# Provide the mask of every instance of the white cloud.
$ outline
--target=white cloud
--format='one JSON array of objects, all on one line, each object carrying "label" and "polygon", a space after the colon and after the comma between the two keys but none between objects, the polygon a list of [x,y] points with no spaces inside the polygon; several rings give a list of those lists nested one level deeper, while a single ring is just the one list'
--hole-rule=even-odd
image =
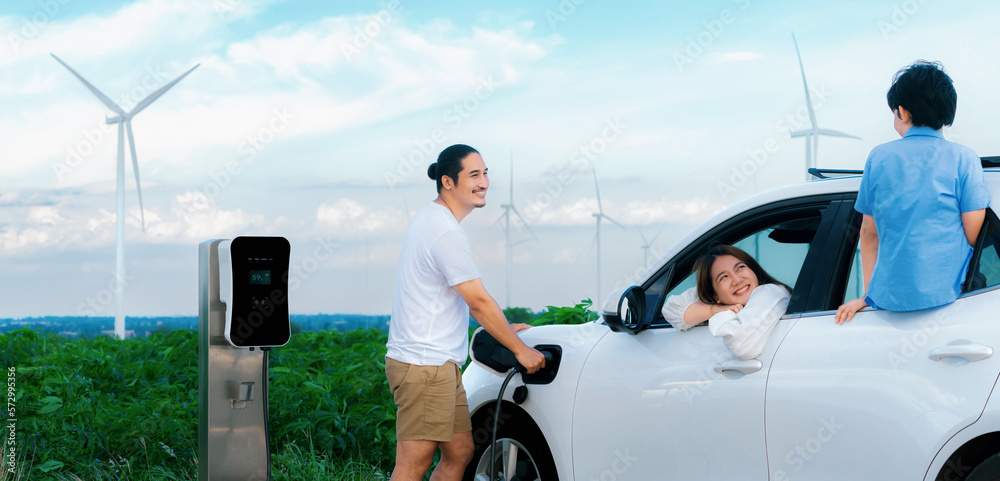
[{"label": "white cloud", "polygon": [[65,221],[59,214],[57,206],[33,206],[29,208],[27,219],[27,223],[34,224],[52,225]]},{"label": "white cloud", "polygon": [[352,233],[368,233],[401,232],[407,227],[408,219],[404,213],[394,208],[389,208],[377,210],[351,199],[344,198],[338,200],[331,204],[320,205],[317,210],[316,219],[327,229],[338,235],[344,235]]},{"label": "white cloud", "polygon": [[[723,204],[717,204],[704,197],[685,200],[674,200],[663,198],[656,200],[630,200],[623,208],[613,201],[603,200],[604,214],[623,225],[645,225],[665,223],[699,224],[724,208]],[[594,214],[598,211],[597,198],[581,198],[572,203],[547,207],[532,205],[525,209],[525,214],[531,225],[574,226],[595,225]],[[604,225],[609,225],[605,220]]]},{"label": "white cloud", "polygon": [[704,197],[685,200],[673,200],[664,198],[649,201],[643,200],[630,201],[625,208],[620,221],[628,224],[643,225],[663,223],[700,224],[717,213],[724,209],[724,205],[713,202]]},{"label": "white cloud", "polygon": [[[228,210],[217,207],[212,199],[199,192],[187,192],[176,196],[168,211],[163,212],[152,209],[145,209],[146,231],[142,232],[139,207],[131,207],[126,214],[126,242],[157,244],[195,244],[206,239],[233,236],[252,228],[266,231],[269,227],[262,216],[250,214],[240,209]],[[81,212],[63,217],[60,213],[60,208],[81,210],[73,205],[81,202],[78,198],[54,206],[29,206],[23,222],[5,225],[0,230],[0,251],[5,255],[15,255],[47,249],[67,250],[74,249],[87,249],[114,244],[116,236],[116,215],[102,207],[91,213]]]}]

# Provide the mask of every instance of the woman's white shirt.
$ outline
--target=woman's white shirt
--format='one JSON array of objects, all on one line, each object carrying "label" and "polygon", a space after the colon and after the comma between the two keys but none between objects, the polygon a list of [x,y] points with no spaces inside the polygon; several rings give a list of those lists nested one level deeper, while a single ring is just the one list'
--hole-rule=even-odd
[{"label": "woman's white shirt", "polygon": [[[743,309],[738,313],[728,310],[717,313],[709,321],[709,330],[713,336],[722,338],[726,346],[735,357],[742,360],[753,359],[760,355],[777,322],[786,311],[790,298],[789,292],[782,286],[775,284],[764,284],[754,290]],[[694,327],[683,322],[683,314],[691,304],[699,301],[696,288],[693,287],[679,295],[672,296],[666,301],[662,310],[665,319],[678,329],[684,330]]]},{"label": "woman's white shirt", "polygon": [[742,360],[753,359],[760,355],[777,322],[786,311],[790,298],[789,292],[782,286],[775,284],[766,284],[760,286],[753,291],[743,309],[738,313],[727,310],[715,314],[709,321],[709,330],[713,336],[722,338],[727,347],[734,356]]},{"label": "woman's white shirt", "polygon": [[692,287],[678,295],[672,295],[666,300],[661,310],[663,317],[675,328],[682,331],[695,327],[684,322],[683,318],[686,311],[692,304],[701,301],[698,297],[696,287]]}]

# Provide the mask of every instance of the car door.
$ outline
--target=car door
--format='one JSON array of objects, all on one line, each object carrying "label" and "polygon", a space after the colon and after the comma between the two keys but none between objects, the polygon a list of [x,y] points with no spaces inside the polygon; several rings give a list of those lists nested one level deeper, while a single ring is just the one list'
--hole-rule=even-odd
[{"label": "car door", "polygon": [[[614,331],[601,339],[589,356],[580,375],[573,418],[573,458],[575,479],[638,479],[767,480],[764,428],[764,398],[767,368],[780,340],[796,321],[795,307],[778,323],[762,354],[756,360],[742,361],[732,357],[721,340],[712,336],[705,325],[681,331],[666,325],[658,313],[666,297],[693,286],[693,260],[715,243],[734,244],[759,260],[764,269],[783,282],[807,293],[811,277],[800,274],[810,264],[813,250],[824,246],[834,213],[828,197],[812,197],[759,208],[728,220],[687,247],[644,284],[651,313],[659,318],[656,326],[635,335]],[[793,293],[791,305],[803,306],[804,298]]]},{"label": "car door", "polygon": [[[857,241],[860,216],[854,212],[837,231],[842,238],[826,255],[832,275],[814,282],[810,295],[818,310],[804,313],[789,331],[773,359],[767,385],[766,417],[767,451],[771,479],[843,480],[934,479],[935,474],[926,471],[940,447],[955,433],[974,422],[981,413],[1000,372],[1000,357],[992,354],[1000,345],[1000,333],[995,320],[1000,292],[993,287],[1000,282],[1000,263],[996,245],[1000,244],[995,215],[990,214],[993,225],[983,230],[968,287],[978,287],[948,306],[906,313],[866,309],[856,314],[851,322],[841,326],[833,323],[836,306],[861,294]],[[843,208],[853,207],[853,199],[847,199]]]}]

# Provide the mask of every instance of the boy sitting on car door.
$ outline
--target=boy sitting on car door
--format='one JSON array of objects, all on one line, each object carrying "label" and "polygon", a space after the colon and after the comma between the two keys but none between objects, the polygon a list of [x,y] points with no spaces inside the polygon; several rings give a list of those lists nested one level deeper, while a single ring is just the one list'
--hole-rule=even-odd
[{"label": "boy sitting on car door", "polygon": [[961,292],[976,238],[983,224],[990,197],[986,189],[979,156],[970,148],[945,140],[940,129],[954,122],[957,96],[951,79],[937,62],[918,61],[896,72],[887,95],[888,104],[894,115],[894,127],[903,138],[874,147],[868,158],[854,208],[863,215],[859,241],[866,295],[841,305],[835,317],[837,324],[849,322],[857,311],[868,306],[893,311],[912,311],[945,305],[955,301]]}]

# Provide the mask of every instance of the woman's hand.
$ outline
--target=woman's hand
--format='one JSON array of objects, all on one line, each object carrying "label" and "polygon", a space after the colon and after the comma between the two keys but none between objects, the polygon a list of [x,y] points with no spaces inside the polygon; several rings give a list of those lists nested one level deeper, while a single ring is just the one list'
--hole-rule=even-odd
[{"label": "woman's hand", "polygon": [[835,316],[835,322],[841,325],[851,321],[855,313],[868,305],[862,297],[848,302],[839,307],[836,315]]},{"label": "woman's hand", "polygon": [[730,310],[735,313],[739,313],[744,306],[740,304],[723,305],[721,304],[713,304],[711,307],[711,313],[713,316],[718,313],[723,311]]}]

